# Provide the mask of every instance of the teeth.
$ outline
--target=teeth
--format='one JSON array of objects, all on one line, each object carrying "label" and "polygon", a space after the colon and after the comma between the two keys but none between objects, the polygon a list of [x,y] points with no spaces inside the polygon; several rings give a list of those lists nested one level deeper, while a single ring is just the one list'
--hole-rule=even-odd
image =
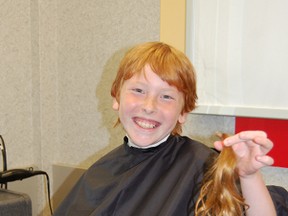
[{"label": "teeth", "polygon": [[152,129],[150,128],[154,128],[157,126],[155,124],[147,123],[148,122],[137,121],[137,124],[143,128]]}]

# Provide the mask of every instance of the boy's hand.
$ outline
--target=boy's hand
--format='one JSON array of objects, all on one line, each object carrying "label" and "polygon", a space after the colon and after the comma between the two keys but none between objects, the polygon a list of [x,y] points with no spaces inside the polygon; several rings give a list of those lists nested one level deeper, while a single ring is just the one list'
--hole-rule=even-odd
[{"label": "boy's hand", "polygon": [[227,138],[223,141],[217,141],[213,144],[217,150],[222,150],[223,144],[226,146],[232,146],[233,149],[237,157],[238,163],[237,165],[240,178],[241,177],[247,177],[256,173],[261,167],[272,165],[274,162],[273,158],[267,155],[266,154],[272,149],[273,145],[272,141],[267,138],[267,134],[262,131],[244,131],[232,136]]}]

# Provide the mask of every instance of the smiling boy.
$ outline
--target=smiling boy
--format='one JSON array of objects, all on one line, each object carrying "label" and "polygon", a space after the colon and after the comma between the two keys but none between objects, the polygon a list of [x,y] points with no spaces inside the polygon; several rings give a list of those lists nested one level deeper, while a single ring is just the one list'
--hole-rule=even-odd
[{"label": "smiling boy", "polygon": [[[54,215],[84,216],[88,215],[143,216],[177,216],[194,215],[195,204],[198,198],[203,176],[217,154],[206,146],[196,141],[181,135],[181,126],[185,121],[187,116],[195,107],[197,97],[195,73],[192,65],[186,56],[181,52],[166,44],[158,42],[149,42],[134,47],[126,54],[121,63],[116,77],[111,89],[111,94],[113,98],[113,109],[119,113],[118,123],[122,125],[127,135],[124,138],[124,143],[92,165],[80,179]],[[259,169],[264,166],[271,165],[274,160],[267,155],[273,145],[264,132],[256,131],[247,131],[230,137],[224,141],[225,145],[231,145],[238,158],[238,167],[241,172],[240,180],[244,198],[248,201],[249,208],[245,214],[249,215],[276,215],[274,205],[260,174]],[[215,142],[215,147],[221,150],[223,142]]]},{"label": "smiling boy", "polygon": [[123,84],[120,95],[119,102],[114,97],[113,104],[113,109],[118,111],[120,120],[129,138],[130,142],[142,148],[149,147],[168,137],[177,123],[182,124],[185,122],[187,113],[182,113],[184,102],[183,94],[178,91],[176,87],[172,86],[160,79],[158,75],[153,72],[149,65],[146,65],[143,72],[132,77]]}]

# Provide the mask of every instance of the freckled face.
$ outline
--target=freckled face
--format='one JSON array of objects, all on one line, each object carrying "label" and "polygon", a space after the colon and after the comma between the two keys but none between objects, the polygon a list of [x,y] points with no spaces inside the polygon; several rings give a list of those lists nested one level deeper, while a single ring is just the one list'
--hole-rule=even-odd
[{"label": "freckled face", "polygon": [[183,94],[178,91],[176,87],[171,86],[151,70],[150,66],[146,66],[144,72],[133,76],[129,80],[125,81],[121,89],[119,103],[114,97],[113,104],[113,109],[118,111],[120,120],[127,134],[132,140],[132,142],[141,147],[149,146],[159,141],[172,132],[177,122],[184,123],[186,119],[187,113],[181,114],[184,103]]}]

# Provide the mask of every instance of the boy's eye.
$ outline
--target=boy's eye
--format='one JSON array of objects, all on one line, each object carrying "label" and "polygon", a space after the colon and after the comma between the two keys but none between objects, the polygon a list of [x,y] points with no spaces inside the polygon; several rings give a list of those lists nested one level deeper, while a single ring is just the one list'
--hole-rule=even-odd
[{"label": "boy's eye", "polygon": [[131,90],[137,93],[144,93],[144,90],[143,90],[139,88],[135,88]]},{"label": "boy's eye", "polygon": [[162,98],[165,99],[170,100],[174,100],[174,98],[172,96],[168,95],[163,95]]}]

